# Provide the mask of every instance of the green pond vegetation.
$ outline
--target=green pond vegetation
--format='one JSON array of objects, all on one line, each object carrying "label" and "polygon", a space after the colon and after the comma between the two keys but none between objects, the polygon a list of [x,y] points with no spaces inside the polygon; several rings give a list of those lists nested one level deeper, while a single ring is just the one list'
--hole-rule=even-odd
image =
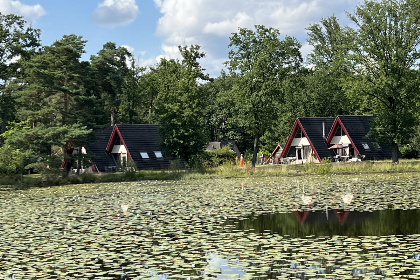
[{"label": "green pond vegetation", "polygon": [[[420,235],[418,223],[420,204],[420,174],[416,172],[316,174],[302,176],[284,176],[280,173],[269,176],[252,175],[233,178],[204,177],[173,180],[144,180],[129,182],[110,182],[23,189],[1,188],[0,193],[2,208],[0,215],[1,232],[0,239],[0,280],[12,274],[17,279],[280,279],[313,279],[317,278],[338,279],[418,279],[420,275]],[[363,228],[364,235],[351,234],[326,234],[320,230],[305,237],[293,233],[281,234],[275,230],[257,230],[249,218],[295,212],[299,214],[277,223],[279,227],[294,228],[298,231],[310,227],[309,216],[327,210],[331,218],[334,209],[344,212],[370,212],[374,215],[392,215],[391,209],[410,212],[403,224],[412,225],[401,234],[383,234],[384,223],[361,222],[358,226]],[[309,213],[306,222],[302,213]],[[343,218],[342,225],[346,226],[347,221]]]}]

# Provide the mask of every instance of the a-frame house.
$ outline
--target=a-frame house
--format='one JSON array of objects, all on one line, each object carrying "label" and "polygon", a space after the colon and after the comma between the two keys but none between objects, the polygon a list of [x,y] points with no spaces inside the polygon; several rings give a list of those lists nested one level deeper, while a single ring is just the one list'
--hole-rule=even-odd
[{"label": "a-frame house", "polygon": [[369,160],[382,159],[391,157],[391,149],[387,148],[382,149],[378,144],[370,140],[367,136],[371,128],[370,123],[372,116],[365,116],[350,115],[346,116],[337,116],[333,124],[329,134],[326,140],[328,146],[335,151],[335,155],[350,161],[355,161],[364,159]]},{"label": "a-frame house", "polygon": [[158,132],[159,126],[151,124],[118,124],[114,126],[106,128],[96,133],[96,140],[87,147],[88,154],[92,155],[93,170],[101,172],[106,172],[115,171],[125,167],[130,167],[133,163],[138,170],[164,169],[168,169],[169,165],[170,159],[164,156],[159,147],[161,139]]},{"label": "a-frame house", "polygon": [[330,158],[332,155],[332,151],[328,149],[326,141],[327,136],[331,127],[334,122],[334,118],[318,117],[300,117],[302,118],[297,118],[290,133],[281,155],[282,160],[286,163],[301,164],[308,162],[320,162],[325,158]]}]

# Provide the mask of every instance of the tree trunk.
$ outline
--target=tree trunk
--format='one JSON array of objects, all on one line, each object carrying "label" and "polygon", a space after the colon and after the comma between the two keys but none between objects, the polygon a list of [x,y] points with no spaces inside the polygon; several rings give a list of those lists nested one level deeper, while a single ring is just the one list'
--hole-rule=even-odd
[{"label": "tree trunk", "polygon": [[258,156],[259,144],[259,136],[257,135],[255,135],[254,140],[254,147],[252,160],[251,164],[252,170],[255,170],[255,168]]},{"label": "tree trunk", "polygon": [[63,147],[62,150],[64,155],[64,159],[65,163],[62,170],[62,177],[63,179],[68,177],[69,174],[73,163],[73,159],[71,158],[72,154],[72,149],[65,147]]},{"label": "tree trunk", "polygon": [[114,126],[115,124],[115,108],[113,105],[111,108],[111,121],[110,119],[111,123],[111,126]]},{"label": "tree trunk", "polygon": [[399,163],[399,157],[398,153],[399,149],[398,148],[398,144],[394,141],[393,140],[392,147],[392,163]]}]

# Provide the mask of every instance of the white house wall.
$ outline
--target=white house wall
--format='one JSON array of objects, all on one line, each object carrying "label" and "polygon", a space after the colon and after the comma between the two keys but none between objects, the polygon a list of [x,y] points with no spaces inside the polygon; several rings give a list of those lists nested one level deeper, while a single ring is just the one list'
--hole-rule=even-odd
[{"label": "white house wall", "polygon": [[127,151],[124,145],[114,145],[112,151],[112,153],[119,154],[126,154],[127,152]]},{"label": "white house wall", "polygon": [[291,146],[309,146],[310,144],[307,138],[305,137],[301,138],[294,138],[291,144]]},{"label": "white house wall", "polygon": [[331,141],[330,144],[334,145],[335,144],[351,144],[351,143],[347,135],[343,135],[345,136],[334,136]]}]

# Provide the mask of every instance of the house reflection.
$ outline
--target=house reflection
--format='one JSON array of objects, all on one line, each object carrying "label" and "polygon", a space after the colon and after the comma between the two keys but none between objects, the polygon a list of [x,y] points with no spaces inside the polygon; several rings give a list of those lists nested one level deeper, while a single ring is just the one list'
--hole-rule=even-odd
[{"label": "house reflection", "polygon": [[390,209],[386,210],[370,211],[361,212],[351,210],[351,205],[355,199],[355,194],[351,192],[345,192],[341,194],[336,194],[336,198],[330,202],[332,207],[326,206],[324,210],[319,210],[315,194],[306,193],[303,189],[302,195],[297,195],[293,208],[296,211],[285,213],[269,213],[256,216],[252,215],[245,219],[236,219],[228,220],[227,223],[234,225],[236,229],[260,233],[268,231],[282,235],[287,235],[293,237],[303,237],[312,235],[319,236],[326,236],[339,235],[348,236],[371,235],[406,234],[420,233],[420,224],[418,223],[420,210],[394,210]]},{"label": "house reflection", "polygon": [[418,223],[420,216],[420,209],[410,210],[381,210],[368,212],[350,211],[347,209],[338,209],[314,210],[307,208],[303,210],[285,213],[274,213],[251,216],[245,219],[231,219],[225,223],[233,225],[235,229],[244,230],[257,233],[268,232],[293,237],[342,235],[344,236],[379,235],[416,234],[420,233],[420,223]]}]

